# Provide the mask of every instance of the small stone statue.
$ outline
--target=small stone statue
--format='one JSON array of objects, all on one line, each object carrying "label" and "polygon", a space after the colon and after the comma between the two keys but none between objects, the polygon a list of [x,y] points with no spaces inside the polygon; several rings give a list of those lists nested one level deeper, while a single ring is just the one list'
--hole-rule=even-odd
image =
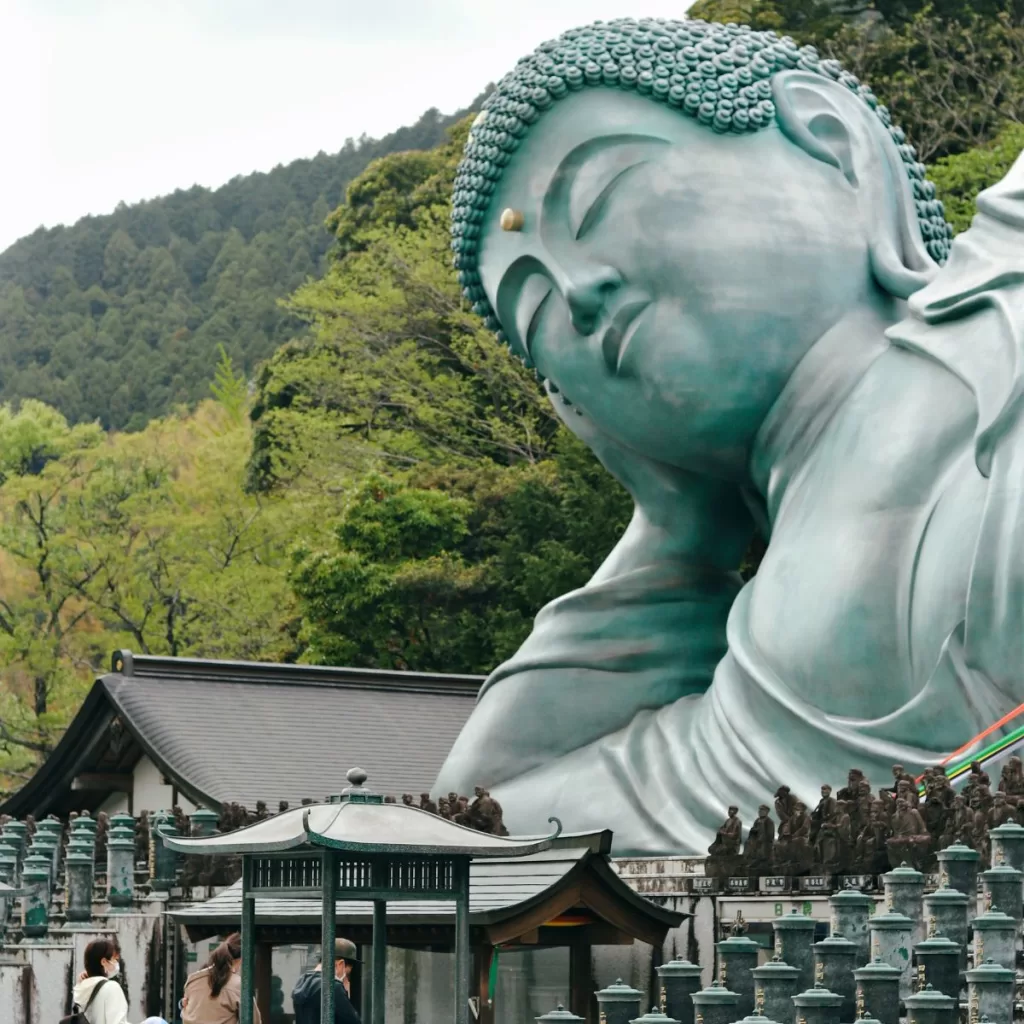
[{"label": "small stone statue", "polygon": [[877,875],[887,871],[889,867],[887,843],[891,835],[891,830],[888,817],[885,811],[885,805],[879,801],[875,801],[872,806],[871,818],[857,836],[854,860],[857,873],[869,875]]},{"label": "small stone statue", "polygon": [[451,812],[448,798],[444,797],[440,797],[438,801],[438,812],[439,816],[447,820],[451,820]]},{"label": "small stone statue", "polygon": [[430,797],[430,793],[422,793],[420,796],[420,808],[432,814],[438,814],[438,806]]},{"label": "small stone statue", "polygon": [[954,795],[950,809],[946,817],[945,827],[938,845],[940,850],[956,843],[971,845],[974,814],[964,799],[963,795],[958,793]]},{"label": "small stone statue", "polygon": [[831,821],[835,815],[837,801],[832,795],[832,787],[826,784],[820,787],[821,798],[811,815],[811,827],[810,840],[812,844],[816,841],[819,832],[823,825]]},{"label": "small stone statue", "polygon": [[278,813],[280,814],[286,812],[289,808],[289,802],[285,800],[280,800],[278,807]]},{"label": "small stone statue", "polygon": [[396,798],[392,795],[386,795],[384,798],[384,803],[389,804],[397,804]]},{"label": "small stone statue", "polygon": [[990,866],[991,860],[990,842],[988,835],[989,826],[988,811],[984,794],[987,793],[987,786],[978,785],[974,790],[970,804],[972,815],[971,835],[970,844],[980,855],[980,865],[986,868]]},{"label": "small stone statue", "polygon": [[995,828],[1007,822],[1014,821],[1015,817],[1014,808],[1009,804],[1005,791],[997,791],[993,796],[993,802],[988,814],[989,828]]},{"label": "small stone statue", "polygon": [[803,875],[810,870],[813,858],[813,851],[809,843],[810,829],[810,816],[804,803],[798,800],[789,819],[779,827],[776,855],[781,859],[777,869],[780,874],[795,876]]},{"label": "small stone statue", "polygon": [[889,860],[891,867],[896,868],[905,862],[919,870],[925,869],[931,840],[920,812],[903,799],[899,799],[892,823],[892,837],[888,840]]},{"label": "small stone statue", "polygon": [[756,877],[768,874],[773,870],[773,851],[775,843],[775,828],[768,805],[762,804],[759,808],[757,817],[750,828],[744,849],[744,856],[749,874]]},{"label": "small stone statue", "polygon": [[414,803],[414,798],[412,794],[403,794],[401,799],[404,806],[411,807],[415,806]]},{"label": "small stone statue", "polygon": [[475,798],[470,809],[470,819],[473,827],[482,832],[498,835],[506,834],[502,820],[502,810],[500,805],[483,787],[477,786],[474,791]]},{"label": "small stone statue", "polygon": [[897,764],[892,766],[892,773],[894,781],[892,791],[898,798],[900,790],[900,783],[904,782],[908,784],[915,795],[917,791],[914,778],[905,771],[904,766],[900,764]]},{"label": "small stone statue", "polygon": [[796,797],[791,793],[790,787],[786,786],[780,786],[775,794],[775,809],[779,822],[780,829],[789,819],[794,812],[797,801]]},{"label": "small stone statue", "polygon": [[990,787],[990,778],[978,761],[972,761],[968,777],[961,790],[967,804],[971,806],[976,791],[981,787],[988,791]]},{"label": "small stone statue", "polygon": [[452,817],[454,823],[467,827],[472,827],[472,821],[469,809],[469,801],[467,797],[463,796],[458,796],[456,805],[453,810]]},{"label": "small stone statue", "polygon": [[742,823],[738,815],[738,806],[729,806],[727,819],[717,831],[715,840],[708,849],[708,856],[705,863],[705,871],[710,877],[723,878],[741,874],[740,866],[742,862],[740,851],[742,832]]},{"label": "small stone statue", "polygon": [[[856,802],[861,791],[861,784],[867,782],[862,771],[857,768],[851,768],[848,773],[846,786],[841,788],[836,795],[836,800],[844,800],[848,802]],[[867,783],[869,792],[870,792],[870,783]]]}]

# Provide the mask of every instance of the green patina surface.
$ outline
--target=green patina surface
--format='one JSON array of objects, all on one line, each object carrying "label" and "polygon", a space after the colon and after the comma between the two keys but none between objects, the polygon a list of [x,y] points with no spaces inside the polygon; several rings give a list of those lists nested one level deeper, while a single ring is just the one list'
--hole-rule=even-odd
[{"label": "green patina surface", "polygon": [[[953,242],[923,168],[870,90],[833,63],[772,34],[693,22],[619,21],[577,30],[538,48],[502,80],[472,131],[453,197],[453,250],[467,298],[516,353],[534,364],[559,414],[633,496],[636,512],[624,536],[588,585],[547,605],[522,649],[493,673],[437,781],[437,792],[488,785],[516,831],[541,832],[550,813],[574,831],[613,825],[619,853],[703,852],[732,802],[747,822],[783,781],[805,800],[856,764],[879,784],[897,761],[920,773],[1023,701],[1024,432],[1020,418],[1024,338],[1024,165],[981,196],[975,225]],[[758,575],[743,587],[735,570],[756,528],[770,541]]]}]

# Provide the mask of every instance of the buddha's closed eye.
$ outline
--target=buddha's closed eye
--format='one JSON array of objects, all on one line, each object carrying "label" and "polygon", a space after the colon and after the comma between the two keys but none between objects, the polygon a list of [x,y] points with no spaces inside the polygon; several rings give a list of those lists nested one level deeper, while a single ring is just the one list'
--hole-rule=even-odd
[{"label": "buddha's closed eye", "polygon": [[624,179],[634,171],[648,163],[648,160],[640,160],[612,174],[611,178],[604,183],[594,197],[587,202],[586,210],[574,232],[574,238],[579,241],[599,220],[608,200]]}]

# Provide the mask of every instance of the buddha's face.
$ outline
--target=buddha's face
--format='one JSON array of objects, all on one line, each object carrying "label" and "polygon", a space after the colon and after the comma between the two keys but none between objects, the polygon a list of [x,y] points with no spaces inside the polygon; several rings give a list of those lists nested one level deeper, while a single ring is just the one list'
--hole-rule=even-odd
[{"label": "buddha's face", "polygon": [[[593,88],[556,102],[532,127],[499,181],[481,236],[479,266],[486,293],[510,339],[596,428],[629,447],[671,464],[730,478],[744,476],[752,439],[791,373],[811,345],[871,290],[867,243],[853,189],[839,171],[808,156],[773,127],[745,136],[717,135],[676,110],[622,90]],[[502,230],[499,219],[506,208],[523,214],[520,230]]]}]

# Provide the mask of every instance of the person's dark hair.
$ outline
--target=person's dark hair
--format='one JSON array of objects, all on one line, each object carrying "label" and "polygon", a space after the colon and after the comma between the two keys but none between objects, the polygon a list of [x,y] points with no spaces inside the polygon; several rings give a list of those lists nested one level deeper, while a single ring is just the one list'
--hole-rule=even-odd
[{"label": "person's dark hair", "polygon": [[84,955],[84,967],[88,977],[105,977],[106,973],[102,965],[103,960],[111,961],[118,953],[118,946],[112,938],[98,938],[89,943],[86,947]]},{"label": "person's dark hair", "polygon": [[227,984],[231,976],[234,962],[241,957],[241,936],[236,933],[229,936],[211,952],[208,964],[210,971],[209,981],[212,996],[216,997]]}]

